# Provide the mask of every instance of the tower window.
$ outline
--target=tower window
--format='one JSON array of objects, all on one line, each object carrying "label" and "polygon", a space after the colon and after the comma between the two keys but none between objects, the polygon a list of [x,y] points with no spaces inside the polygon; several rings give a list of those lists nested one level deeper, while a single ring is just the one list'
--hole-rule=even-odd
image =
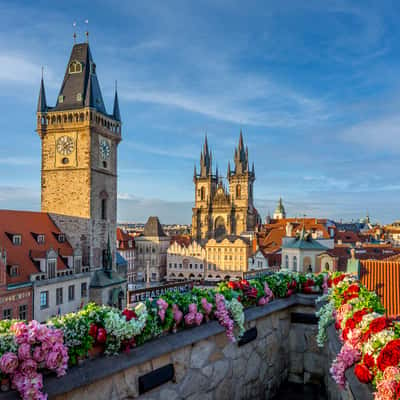
[{"label": "tower window", "polygon": [[239,183],[236,187],[236,198],[240,198],[241,196],[241,187]]},{"label": "tower window", "polygon": [[15,234],[17,235],[13,235],[12,238],[13,245],[21,245],[22,243],[22,239],[21,235]]},{"label": "tower window", "polygon": [[58,98],[58,102],[61,103],[63,103],[64,100],[64,96],[62,95],[61,94]]},{"label": "tower window", "polygon": [[106,220],[107,216],[107,209],[106,211],[107,203],[107,199],[103,198],[102,200],[101,198],[101,219]]},{"label": "tower window", "polygon": [[82,64],[78,61],[72,61],[69,66],[69,74],[78,73],[82,72]]},{"label": "tower window", "polygon": [[80,93],[79,92],[76,96],[76,100],[79,101],[83,100],[82,99],[82,94]]}]

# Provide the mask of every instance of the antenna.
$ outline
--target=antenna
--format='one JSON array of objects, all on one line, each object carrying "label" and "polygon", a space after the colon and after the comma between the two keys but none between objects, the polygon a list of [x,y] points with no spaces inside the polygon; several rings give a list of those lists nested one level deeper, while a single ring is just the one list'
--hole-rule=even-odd
[{"label": "antenna", "polygon": [[[87,29],[85,32],[86,37],[86,41],[88,44],[89,40],[89,33]],[[88,25],[89,21],[88,19],[85,19],[84,23],[87,25]]]},{"label": "antenna", "polygon": [[[75,29],[74,30],[73,37],[73,41],[75,45],[76,43],[76,37],[77,37]],[[74,28],[76,28],[77,25],[78,24],[74,21],[72,25],[73,25]]]}]

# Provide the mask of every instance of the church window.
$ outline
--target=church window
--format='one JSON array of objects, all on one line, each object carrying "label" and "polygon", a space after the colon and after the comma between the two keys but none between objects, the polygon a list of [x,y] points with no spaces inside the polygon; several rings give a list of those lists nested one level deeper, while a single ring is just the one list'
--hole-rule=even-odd
[{"label": "church window", "polygon": [[72,61],[69,66],[69,72],[70,74],[77,73],[81,73],[82,71],[82,64],[78,61]]},{"label": "church window", "polygon": [[239,183],[236,187],[236,198],[240,198],[241,196],[241,187]]},{"label": "church window", "polygon": [[107,207],[107,199],[101,199],[101,219],[105,220],[107,216],[106,213],[107,215],[106,205]]},{"label": "church window", "polygon": [[203,186],[200,190],[200,199],[203,200],[205,199],[205,189]]}]

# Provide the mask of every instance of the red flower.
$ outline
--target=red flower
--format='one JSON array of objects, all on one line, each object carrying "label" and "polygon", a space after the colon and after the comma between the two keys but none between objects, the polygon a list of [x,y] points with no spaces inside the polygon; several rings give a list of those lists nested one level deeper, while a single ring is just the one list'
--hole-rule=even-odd
[{"label": "red flower", "polygon": [[350,330],[349,328],[345,328],[342,332],[342,336],[344,341],[346,341],[348,336],[348,334]]},{"label": "red flower", "polygon": [[355,321],[351,318],[349,318],[346,322],[345,327],[350,329],[354,329],[356,326],[356,325]]},{"label": "red flower", "polygon": [[374,334],[375,334],[383,330],[391,325],[391,321],[389,320],[385,317],[380,317],[375,319],[370,323],[369,330]]},{"label": "red flower", "polygon": [[346,292],[351,293],[356,292],[357,294],[360,290],[360,286],[359,288],[358,284],[354,284],[350,285]]},{"label": "red flower", "polygon": [[304,287],[303,289],[303,293],[309,294],[313,293],[313,291],[312,287]]},{"label": "red flower", "polygon": [[313,279],[309,278],[304,284],[303,286],[307,287],[314,286],[315,283]]},{"label": "red flower", "polygon": [[383,371],[390,366],[397,366],[400,361],[400,339],[395,339],[388,343],[381,351],[377,359],[377,365],[380,370]]},{"label": "red flower", "polygon": [[335,329],[338,330],[341,328],[341,327],[338,321],[335,321]]},{"label": "red flower", "polygon": [[289,289],[287,292],[286,296],[289,297],[294,293],[294,290],[293,289]]},{"label": "red flower", "polygon": [[96,340],[98,328],[97,325],[92,323],[90,326],[88,334]]},{"label": "red flower", "polygon": [[364,356],[363,361],[366,366],[370,369],[374,369],[375,365],[375,361],[372,355],[371,355],[367,353]]},{"label": "red flower", "polygon": [[364,309],[357,311],[353,314],[353,319],[357,324],[360,323],[364,315],[365,315],[371,312],[373,310],[369,308],[364,308]]},{"label": "red flower", "polygon": [[364,364],[360,363],[362,364],[358,363],[360,364],[356,364],[354,371],[355,374],[360,382],[365,383],[369,383],[372,379],[373,376],[372,375],[368,368]]},{"label": "red flower", "polygon": [[229,288],[233,290],[236,290],[238,288],[238,284],[236,282],[230,281],[229,281],[227,285],[228,287]]},{"label": "red flower", "polygon": [[245,293],[247,297],[253,298],[257,298],[258,292],[258,290],[254,287],[252,287],[245,292]]},{"label": "red flower", "polygon": [[105,329],[103,328],[99,328],[98,331],[97,335],[97,339],[98,343],[105,343],[107,338],[107,333]]},{"label": "red flower", "polygon": [[135,312],[133,310],[125,309],[122,313],[125,317],[126,321],[128,321],[128,322],[133,319],[136,318],[137,318],[137,316]]},{"label": "red flower", "polygon": [[345,278],[345,274],[343,274],[333,279],[333,285],[335,285],[335,286]]},{"label": "red flower", "polygon": [[242,301],[241,296],[238,296],[237,299],[240,303]]},{"label": "red flower", "polygon": [[395,392],[397,400],[399,397],[400,399],[400,383],[398,382],[397,382],[395,388]]},{"label": "red flower", "polygon": [[242,290],[245,289],[249,288],[249,286],[250,286],[248,281],[244,279],[242,279],[239,283],[240,290],[241,288]]}]

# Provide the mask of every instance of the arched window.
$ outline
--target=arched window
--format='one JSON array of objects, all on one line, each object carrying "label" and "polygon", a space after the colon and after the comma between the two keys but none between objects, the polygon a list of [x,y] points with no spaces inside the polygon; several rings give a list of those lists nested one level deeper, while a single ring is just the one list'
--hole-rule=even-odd
[{"label": "arched window", "polygon": [[205,198],[205,188],[203,187],[201,187],[200,192],[200,199],[203,201]]},{"label": "arched window", "polygon": [[75,61],[75,60],[71,62],[69,66],[69,73],[72,74],[74,73],[78,73],[82,72],[82,65],[79,61]]},{"label": "arched window", "polygon": [[107,204],[108,196],[107,192],[103,191],[100,194],[101,206],[100,215],[102,220],[106,220],[107,218]]},{"label": "arched window", "polygon": [[241,196],[241,186],[239,183],[236,187],[236,198],[240,198]]},{"label": "arched window", "polygon": [[330,269],[329,264],[327,261],[325,264],[325,271],[329,271]]},{"label": "arched window", "polygon": [[287,268],[288,270],[289,266],[289,257],[287,254],[285,257],[285,268]]},{"label": "arched window", "polygon": [[297,271],[297,256],[294,256],[293,259],[293,270],[296,271]]}]

